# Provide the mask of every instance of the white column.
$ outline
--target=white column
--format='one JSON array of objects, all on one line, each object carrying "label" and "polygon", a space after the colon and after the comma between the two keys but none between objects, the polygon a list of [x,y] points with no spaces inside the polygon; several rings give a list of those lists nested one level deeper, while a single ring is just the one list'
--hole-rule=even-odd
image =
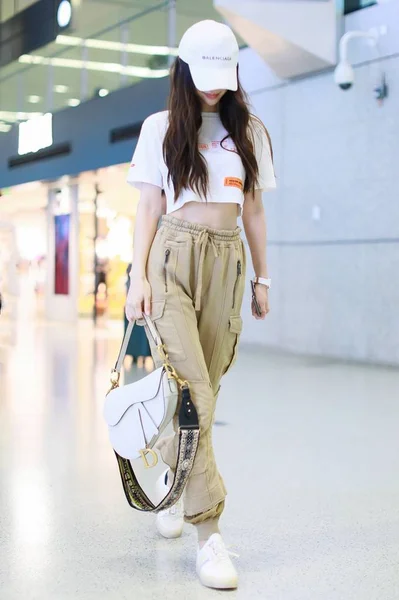
[{"label": "white column", "polygon": [[[129,26],[125,23],[120,26],[120,38],[122,45],[123,43],[123,48],[121,52],[121,65],[126,68],[129,63],[129,58],[127,50],[127,45],[129,41]],[[125,70],[120,74],[120,83],[122,87],[126,86],[128,83],[128,77]]]},{"label": "white column", "polygon": [[81,70],[81,84],[80,99],[82,103],[88,99],[89,91],[89,75],[87,67],[87,63],[89,56],[89,51],[86,45],[85,41],[83,41],[82,46],[82,56],[83,66]]},{"label": "white column", "polygon": [[[176,0],[169,0],[168,13],[168,45],[171,49],[176,47]],[[168,60],[169,67],[171,67],[175,58],[173,55],[169,55]]]}]

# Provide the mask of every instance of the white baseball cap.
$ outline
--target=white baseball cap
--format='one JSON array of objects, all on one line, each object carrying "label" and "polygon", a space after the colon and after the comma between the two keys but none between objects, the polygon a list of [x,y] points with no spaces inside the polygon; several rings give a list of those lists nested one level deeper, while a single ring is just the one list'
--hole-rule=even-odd
[{"label": "white baseball cap", "polygon": [[197,89],[205,92],[218,89],[225,89],[236,91],[238,87],[237,76],[237,69],[239,50],[238,44],[234,33],[227,25],[211,20],[203,20],[193,25],[184,33],[179,46],[179,57],[189,65],[191,75]]}]

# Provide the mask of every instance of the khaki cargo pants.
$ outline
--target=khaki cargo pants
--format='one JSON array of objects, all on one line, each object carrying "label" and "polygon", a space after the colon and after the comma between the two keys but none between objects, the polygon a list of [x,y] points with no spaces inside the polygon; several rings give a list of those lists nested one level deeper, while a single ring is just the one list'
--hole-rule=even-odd
[{"label": "khaki cargo pants", "polygon": [[[235,361],[239,337],[242,329],[241,309],[245,277],[245,255],[239,227],[235,230],[212,230],[206,227],[179,220],[170,216],[164,216],[151,248],[147,268],[147,275],[152,288],[152,317],[167,349],[171,362],[181,378],[189,382],[193,401],[198,412],[201,433],[199,446],[192,474],[186,486],[184,501],[186,521],[194,524],[219,516],[223,510],[226,491],[223,481],[218,471],[212,446],[212,428],[221,378]],[[165,463],[173,469],[176,464],[178,436],[174,435],[160,440],[157,446]],[[159,358],[153,346],[152,352],[156,365],[160,366]],[[177,412],[174,421],[175,432],[178,426]]]}]

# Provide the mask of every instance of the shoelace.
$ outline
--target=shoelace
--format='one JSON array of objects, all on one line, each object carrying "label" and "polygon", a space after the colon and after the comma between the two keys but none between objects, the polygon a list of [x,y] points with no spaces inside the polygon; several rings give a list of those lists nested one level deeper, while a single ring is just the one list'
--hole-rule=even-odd
[{"label": "shoelace", "polygon": [[183,514],[183,509],[181,501],[180,501],[174,505],[170,508],[164,511],[164,514],[169,514],[173,516],[177,516],[181,517]]},{"label": "shoelace", "polygon": [[225,560],[230,558],[230,556],[232,556],[236,558],[239,558],[239,554],[237,554],[229,550],[228,549],[224,544],[218,542],[214,542],[208,547],[210,547],[217,558],[221,560]]}]

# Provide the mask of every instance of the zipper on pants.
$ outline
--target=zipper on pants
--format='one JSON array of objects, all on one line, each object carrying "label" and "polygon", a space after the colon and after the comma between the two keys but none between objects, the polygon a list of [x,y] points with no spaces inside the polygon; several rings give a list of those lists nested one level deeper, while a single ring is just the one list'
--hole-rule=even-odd
[{"label": "zipper on pants", "polygon": [[168,292],[167,275],[167,265],[169,258],[170,254],[170,250],[168,247],[165,251],[164,266],[164,276],[165,292]]},{"label": "zipper on pants", "polygon": [[236,296],[237,287],[239,280],[240,277],[242,273],[242,267],[241,262],[239,259],[237,262],[237,275],[236,280],[234,285],[233,294],[233,301],[232,308],[235,308]]}]

